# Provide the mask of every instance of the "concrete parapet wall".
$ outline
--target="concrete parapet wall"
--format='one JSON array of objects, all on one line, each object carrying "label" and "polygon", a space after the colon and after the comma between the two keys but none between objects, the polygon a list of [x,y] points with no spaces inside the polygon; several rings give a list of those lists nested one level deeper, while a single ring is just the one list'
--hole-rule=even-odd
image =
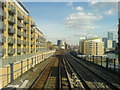
[{"label": "concrete parapet wall", "polygon": [[43,61],[45,59],[49,57],[54,54],[55,51],[50,51],[42,53],[41,53],[27,58],[22,60],[17,61],[4,66],[0,67],[0,88],[3,88],[4,87],[11,82],[19,77],[30,69],[34,67],[36,65]]}]

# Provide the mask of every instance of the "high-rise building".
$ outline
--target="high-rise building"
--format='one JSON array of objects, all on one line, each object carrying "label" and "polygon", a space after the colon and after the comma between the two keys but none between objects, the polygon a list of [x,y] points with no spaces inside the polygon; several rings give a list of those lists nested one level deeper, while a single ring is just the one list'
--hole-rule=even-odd
[{"label": "high-rise building", "polygon": [[57,40],[57,46],[60,46],[61,45],[61,41],[63,40]]},{"label": "high-rise building", "polygon": [[109,40],[113,40],[113,32],[108,32],[108,38]]},{"label": "high-rise building", "polygon": [[102,42],[102,38],[92,38],[88,39],[85,39],[80,41],[79,44],[80,49],[80,53],[88,55],[103,55],[104,53],[104,42]]},{"label": "high-rise building", "polygon": [[113,41],[111,40],[107,40],[107,48],[112,48],[113,46]]},{"label": "high-rise building", "polygon": [[105,38],[102,38],[103,43],[104,41],[104,49],[108,48],[107,47],[107,42],[108,38],[104,37]]},{"label": "high-rise building", "polygon": [[57,42],[57,46],[62,49],[65,49],[66,42],[62,40],[58,40]]},{"label": "high-rise building", "polygon": [[117,43],[114,39],[112,44],[114,45],[112,45],[114,49],[116,46],[117,48]]},{"label": "high-rise building", "polygon": [[1,30],[2,42],[1,40],[2,46],[2,58],[4,58],[14,56],[20,55],[24,54],[35,53],[46,48],[46,40],[43,34],[36,26],[34,21],[30,15],[28,9],[24,6],[22,2],[16,2],[19,0],[14,0],[14,2],[10,0],[6,0],[6,2],[2,2],[0,6],[2,6],[0,11],[2,11],[1,15],[2,13],[2,20],[0,14],[0,19],[2,23],[2,29],[0,25]]}]

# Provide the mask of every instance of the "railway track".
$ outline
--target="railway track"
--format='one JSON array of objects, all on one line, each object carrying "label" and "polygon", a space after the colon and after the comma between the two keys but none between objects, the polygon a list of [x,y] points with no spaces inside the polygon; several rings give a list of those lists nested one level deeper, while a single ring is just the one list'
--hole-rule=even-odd
[{"label": "railway track", "polygon": [[74,69],[74,70],[77,74],[77,75],[85,89],[87,90],[90,89],[99,89],[97,90],[102,89],[111,89],[116,90],[120,89],[108,81],[103,77],[100,75],[99,75],[95,72],[91,70],[90,69],[79,62],[75,58],[71,56],[65,55],[64,58],[66,61],[67,62],[71,65],[68,66],[72,66],[70,67]]},{"label": "railway track", "polygon": [[66,89],[70,89],[71,88],[69,78],[68,80],[68,76],[65,66],[63,62],[62,55],[60,55],[59,58],[59,71],[58,69],[59,73],[59,83],[58,81],[59,90]]},{"label": "railway track", "polygon": [[63,62],[61,56],[62,55],[56,55],[58,56],[54,57],[54,59],[49,62],[40,74],[39,76],[34,82],[29,89],[29,90],[40,89],[56,89],[56,88],[60,90],[65,89],[70,89],[70,84],[66,73],[65,68],[63,64]]},{"label": "railway track", "polygon": [[29,90],[38,89],[43,89],[45,86],[47,82],[47,80],[50,76],[52,71],[52,68],[55,62],[55,59],[54,59],[50,61],[40,74],[39,76],[36,80],[31,86],[29,89]]}]

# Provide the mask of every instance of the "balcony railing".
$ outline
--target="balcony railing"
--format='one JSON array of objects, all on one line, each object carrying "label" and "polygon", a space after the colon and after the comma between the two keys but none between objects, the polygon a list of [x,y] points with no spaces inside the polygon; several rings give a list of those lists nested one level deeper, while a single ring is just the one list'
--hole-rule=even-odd
[{"label": "balcony railing", "polygon": [[6,6],[6,2],[2,2],[2,8],[5,8]]},{"label": "balcony railing", "polygon": [[6,37],[2,35],[2,43],[4,44],[6,41]]},{"label": "balcony railing", "polygon": [[21,45],[21,40],[19,39],[17,39],[17,44]]},{"label": "balcony railing", "polygon": [[35,35],[31,35],[31,38],[34,39],[35,39]]},{"label": "balcony railing", "polygon": [[37,41],[40,39],[36,38],[36,42]]},{"label": "balcony railing", "polygon": [[35,48],[31,48],[31,51],[34,52],[35,50]]},{"label": "balcony railing", "polygon": [[23,52],[25,53],[26,52],[26,48],[23,48]]},{"label": "balcony railing", "polygon": [[8,7],[9,13],[14,14],[16,13],[15,7],[9,4]]},{"label": "balcony railing", "polygon": [[9,26],[8,29],[8,33],[13,34],[15,33],[15,28],[14,28],[11,26]]},{"label": "balcony railing", "polygon": [[35,23],[33,23],[32,22],[31,27],[35,27]]},{"label": "balcony railing", "polygon": [[8,19],[9,23],[15,24],[15,18],[10,15],[9,15]]},{"label": "balcony railing", "polygon": [[18,20],[17,25],[19,28],[23,28],[23,24],[19,21]]},{"label": "balcony railing", "polygon": [[17,48],[17,53],[21,53],[22,52],[21,48]]},{"label": "balcony railing", "polygon": [[2,32],[6,31],[6,25],[4,23],[2,27]]},{"label": "balcony railing", "polygon": [[6,12],[5,11],[1,12],[3,13],[2,18],[2,20],[6,19]]},{"label": "balcony railing", "polygon": [[26,41],[24,39],[23,41],[23,45],[26,45]]},{"label": "balcony railing", "polygon": [[35,42],[31,42],[31,45],[35,45]]},{"label": "balcony railing", "polygon": [[24,24],[23,29],[26,31],[28,31],[28,29]]},{"label": "balcony railing", "polygon": [[35,29],[32,28],[31,31],[32,33],[35,32]]},{"label": "balcony railing", "polygon": [[15,49],[11,48],[9,48],[8,51],[8,55],[12,55],[15,54]]},{"label": "balcony railing", "polygon": [[21,36],[21,32],[18,28],[17,35],[20,36]]},{"label": "balcony railing", "polygon": [[8,36],[8,43],[10,44],[14,44],[15,43],[15,39],[11,36]]},{"label": "balcony railing", "polygon": [[24,23],[27,24],[30,22],[25,18],[24,19]]},{"label": "balcony railing", "polygon": [[18,18],[19,20],[23,20],[23,16],[18,12]]},{"label": "balcony railing", "polygon": [[36,43],[36,47],[37,46],[40,44]]},{"label": "balcony railing", "polygon": [[2,51],[2,55],[3,57],[6,53],[6,49],[3,49]]},{"label": "balcony railing", "polygon": [[23,37],[27,38],[26,37],[26,33],[24,32],[23,32]]}]

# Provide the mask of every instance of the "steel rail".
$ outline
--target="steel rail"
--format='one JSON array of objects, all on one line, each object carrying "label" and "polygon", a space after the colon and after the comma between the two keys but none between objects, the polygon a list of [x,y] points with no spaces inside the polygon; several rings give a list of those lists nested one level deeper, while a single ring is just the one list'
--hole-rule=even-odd
[{"label": "steel rail", "polygon": [[79,77],[81,82],[82,82],[83,85],[86,90],[91,90],[89,86],[88,86],[86,82],[82,76],[71,63],[68,61],[66,57],[63,58],[69,62],[69,66],[73,67],[72,68],[76,73]]},{"label": "steel rail", "polygon": [[[42,71],[37,78],[30,87],[29,90],[30,90],[34,89],[40,79],[46,70],[48,69],[51,64],[53,65],[55,61],[56,60],[53,61],[52,59],[45,67]],[[50,70],[49,74],[50,74],[51,70]],[[44,84],[46,81],[45,79],[45,81]],[[47,76],[49,77],[49,75]],[[46,79],[47,79],[47,78],[46,77]],[[44,85],[43,84],[43,86],[44,86]]]},{"label": "steel rail", "polygon": [[81,65],[87,69],[94,74],[103,81],[111,88],[114,90],[119,90],[119,88],[114,85],[107,80],[103,77],[90,69],[81,63],[80,64],[79,60],[71,55],[68,55]]},{"label": "steel rail", "polygon": [[69,90],[71,90],[73,87],[71,84],[68,72],[65,61],[62,56],[63,65],[65,70],[65,72],[67,76],[67,80],[69,85]]}]

